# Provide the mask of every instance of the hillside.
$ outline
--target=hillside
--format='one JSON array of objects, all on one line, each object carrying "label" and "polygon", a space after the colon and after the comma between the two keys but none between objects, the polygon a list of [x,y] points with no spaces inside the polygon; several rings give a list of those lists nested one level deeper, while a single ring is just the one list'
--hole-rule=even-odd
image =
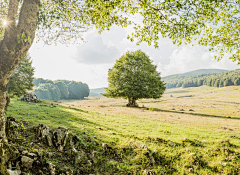
[{"label": "hillside", "polygon": [[197,70],[196,70],[188,72],[181,74],[180,75],[186,76],[190,76],[202,74],[217,73],[225,72],[229,70],[217,69],[199,69]]},{"label": "hillside", "polygon": [[[108,98],[93,100],[75,101],[57,104],[52,102],[29,103],[12,99],[8,111],[7,116],[13,116],[30,124],[36,125],[43,123],[49,126],[52,132],[55,127],[63,126],[69,129],[69,135],[76,135],[74,142],[74,150],[69,141],[62,152],[57,150],[54,146],[48,147],[46,143],[38,143],[34,139],[26,138],[27,145],[23,147],[18,146],[19,150],[23,154],[25,150],[36,153],[44,166],[41,170],[46,175],[49,173],[48,167],[51,162],[56,170],[56,175],[62,174],[61,169],[67,167],[74,172],[63,174],[132,174],[147,175],[176,174],[180,175],[191,174],[239,174],[240,144],[240,112],[238,108],[239,104],[240,87],[212,88],[203,85],[202,87],[181,89],[183,88],[167,90],[161,99],[157,99],[139,100],[139,105],[146,107],[136,108],[130,108],[122,106],[128,101],[125,99],[112,99]],[[37,164],[33,163],[33,169],[22,168],[21,170],[26,173],[35,174],[34,170],[39,169]],[[21,158],[12,160],[14,164]],[[30,130],[31,126],[26,129]]]},{"label": "hillside", "polygon": [[[203,72],[205,69],[200,69],[202,70],[197,70],[192,72],[188,72],[183,74],[178,74],[165,77],[161,79],[167,84],[165,85],[167,89],[171,88],[184,87],[182,88],[191,87],[198,87],[204,85],[218,87],[222,87],[234,85],[240,85],[240,69],[235,70],[231,71],[227,71],[216,69],[216,71],[223,71],[225,72],[216,73],[212,73],[198,74],[190,76],[187,75]],[[211,72],[215,70],[209,69],[211,70],[206,69],[208,71],[205,72]]]},{"label": "hillside", "polygon": [[174,77],[189,76],[191,76],[203,74],[215,73],[219,73],[228,71],[229,70],[217,69],[200,69],[192,71],[191,71],[180,74],[176,74],[167,76],[165,77],[163,77],[161,78],[166,79]]},{"label": "hillside", "polygon": [[104,87],[102,88],[90,89],[90,93],[89,96],[101,96],[100,92],[101,93],[105,93],[105,88]]}]

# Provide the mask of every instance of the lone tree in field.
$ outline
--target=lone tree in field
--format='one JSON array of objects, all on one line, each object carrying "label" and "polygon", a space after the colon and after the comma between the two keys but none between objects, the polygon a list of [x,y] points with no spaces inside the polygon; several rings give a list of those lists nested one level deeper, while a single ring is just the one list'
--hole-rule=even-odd
[{"label": "lone tree in field", "polygon": [[120,98],[127,98],[128,102],[127,106],[136,107],[138,106],[136,100],[144,98],[160,98],[165,90],[164,84],[161,80],[160,73],[156,71],[157,66],[152,64],[152,62],[146,54],[140,50],[133,52],[128,52],[124,55],[118,60],[117,59],[116,63],[111,70],[110,68],[108,74],[109,88],[106,88],[106,93],[102,94],[107,97]]}]

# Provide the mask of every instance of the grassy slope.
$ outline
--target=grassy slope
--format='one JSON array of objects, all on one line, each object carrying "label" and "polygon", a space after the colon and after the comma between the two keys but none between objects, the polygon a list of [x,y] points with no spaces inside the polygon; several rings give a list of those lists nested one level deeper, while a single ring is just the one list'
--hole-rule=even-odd
[{"label": "grassy slope", "polygon": [[[85,132],[100,145],[104,143],[111,145],[116,152],[116,156],[101,157],[98,162],[90,168],[90,172],[98,172],[101,174],[142,174],[144,169],[150,169],[154,170],[159,174],[189,174],[189,172],[196,174],[239,174],[240,156],[239,154],[240,136],[239,132],[226,130],[219,130],[210,126],[206,127],[198,127],[198,125],[186,125],[179,123],[173,123],[167,122],[153,118],[123,114],[122,115],[106,114],[84,109],[85,110],[60,106],[51,108],[49,104],[45,107],[38,104],[23,102],[12,100],[7,115],[12,115],[21,120],[25,120],[33,124],[44,123],[51,127],[64,126],[68,128],[74,133],[81,137]],[[150,151],[139,148],[141,144],[146,144]],[[95,146],[90,149],[101,152],[101,146]],[[151,156],[155,158],[155,163],[151,160]],[[151,103],[140,103],[147,104],[151,107]],[[126,107],[117,107],[123,110]],[[136,111],[143,109],[132,109]]]}]

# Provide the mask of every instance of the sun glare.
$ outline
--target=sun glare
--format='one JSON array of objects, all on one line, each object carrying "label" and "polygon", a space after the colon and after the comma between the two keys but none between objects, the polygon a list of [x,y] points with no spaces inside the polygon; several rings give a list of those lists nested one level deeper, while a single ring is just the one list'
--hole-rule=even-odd
[{"label": "sun glare", "polygon": [[5,19],[3,22],[4,27],[7,23],[7,21]]}]

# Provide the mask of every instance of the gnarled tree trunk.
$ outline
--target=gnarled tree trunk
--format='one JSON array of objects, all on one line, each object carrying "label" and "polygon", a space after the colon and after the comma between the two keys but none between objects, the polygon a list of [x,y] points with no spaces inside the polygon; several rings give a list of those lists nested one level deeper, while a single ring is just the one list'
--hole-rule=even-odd
[{"label": "gnarled tree trunk", "polygon": [[128,104],[125,106],[132,107],[138,107],[138,104],[136,102],[136,98],[132,97],[128,97]]},{"label": "gnarled tree trunk", "polygon": [[0,174],[6,174],[6,167],[5,169],[6,157],[5,153],[6,151],[6,147],[7,141],[5,133],[6,114],[6,110],[7,86],[6,79],[4,84],[4,82],[1,78],[0,85]]},{"label": "gnarled tree trunk", "polygon": [[[7,87],[11,74],[15,68],[19,65],[22,60],[27,53],[34,39],[36,29],[40,4],[40,0],[24,0],[21,9],[20,14],[17,20],[17,15],[19,7],[20,0],[10,0],[9,5],[7,19],[7,23],[4,35],[4,39],[0,41],[0,174],[7,175],[5,164],[7,160],[6,151],[7,143],[5,127],[6,122],[6,107],[8,103]],[[18,24],[16,21],[18,20]]]}]

